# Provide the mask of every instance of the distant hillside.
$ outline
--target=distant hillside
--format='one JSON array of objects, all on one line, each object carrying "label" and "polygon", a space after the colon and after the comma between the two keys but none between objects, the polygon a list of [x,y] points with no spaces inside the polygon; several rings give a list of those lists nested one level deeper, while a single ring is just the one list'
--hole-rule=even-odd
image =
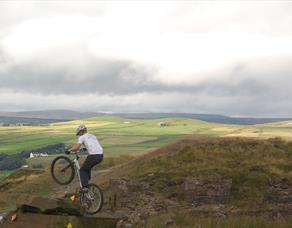
[{"label": "distant hillside", "polygon": [[10,125],[8,124],[17,125],[39,125],[52,123],[57,122],[64,121],[64,120],[46,119],[34,118],[16,117],[12,117],[0,116],[0,126],[5,125]]},{"label": "distant hillside", "polygon": [[47,110],[43,111],[35,111],[15,112],[0,112],[0,116],[7,117],[13,117],[32,118],[46,119],[61,120],[71,120],[88,118],[93,117],[100,115],[101,114],[90,112],[79,112],[67,110]]},{"label": "distant hillside", "polygon": [[292,118],[251,118],[235,117],[231,117],[222,115],[208,114],[199,114],[179,113],[125,113],[121,114],[114,114],[116,115],[127,118],[146,119],[169,118],[183,118],[196,119],[208,122],[219,123],[227,124],[248,125],[261,124],[277,122],[284,121],[292,120]]},{"label": "distant hillside", "polygon": [[180,113],[110,113],[112,114],[101,112],[80,112],[68,110],[45,110],[43,111],[36,111],[14,112],[0,112],[0,116],[4,117],[33,118],[45,119],[60,120],[71,120],[84,119],[99,116],[117,116],[125,118],[136,119],[147,119],[170,118],[183,118],[196,119],[209,122],[218,123],[228,124],[247,125],[261,124],[292,120],[292,118],[247,118],[231,117],[222,115],[210,114],[202,114]]}]

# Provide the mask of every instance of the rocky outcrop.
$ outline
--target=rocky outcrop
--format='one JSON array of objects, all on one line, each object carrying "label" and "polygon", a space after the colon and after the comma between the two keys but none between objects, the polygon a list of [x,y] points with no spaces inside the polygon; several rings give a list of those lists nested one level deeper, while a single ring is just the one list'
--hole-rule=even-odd
[{"label": "rocky outcrop", "polygon": [[20,210],[24,213],[36,213],[52,215],[68,215],[81,216],[81,209],[79,204],[73,202],[68,199],[64,198],[65,199],[51,199],[39,197],[38,197],[32,200],[34,201],[28,205],[24,204],[19,206],[19,210]]},{"label": "rocky outcrop", "polygon": [[112,228],[116,227],[117,221],[116,219],[108,218],[91,218],[75,216],[48,215],[43,214],[27,213],[17,212],[17,216],[15,221],[10,221],[11,214],[8,214],[4,220],[4,221],[0,226],[2,228],[42,228],[62,228],[66,227],[79,228],[92,228],[90,227],[99,228]]},{"label": "rocky outcrop", "polygon": [[[117,218],[109,217],[110,216],[104,217],[101,216],[97,217],[87,217],[82,215],[79,204],[69,200],[65,198],[63,199],[51,199],[38,197],[33,200],[31,204],[27,204],[19,205],[16,211],[10,213],[6,215],[0,227],[11,228],[20,228],[18,227],[26,228],[30,227],[39,228],[45,228],[72,227],[85,228],[92,227],[111,228],[116,227],[118,220]],[[10,219],[14,213],[16,216],[14,220]],[[67,225],[71,224],[71,226]]]},{"label": "rocky outcrop", "polygon": [[184,186],[185,198],[188,204],[193,206],[197,206],[205,204],[225,204],[228,202],[229,198],[232,181],[231,179],[189,179],[185,181]]},{"label": "rocky outcrop", "polygon": [[111,211],[115,215],[122,218],[119,224],[119,226],[123,227],[127,225],[134,224],[134,225],[143,226],[148,217],[152,215],[156,215],[160,213],[165,213],[167,210],[167,208],[170,203],[158,198],[153,191],[152,191],[147,183],[141,182],[136,181],[125,178],[119,178],[115,179],[110,179],[110,190],[108,194],[107,199],[108,204],[106,209]]},{"label": "rocky outcrop", "polygon": [[291,204],[292,206],[292,183],[290,183],[288,179],[284,178],[283,178],[279,180],[275,180],[271,182],[269,188],[268,192],[266,196],[266,201],[270,203],[283,204]]},{"label": "rocky outcrop", "polygon": [[[107,207],[112,213],[122,215],[123,217],[119,224],[122,228],[127,224],[131,224],[142,227],[150,216],[166,213],[172,208],[183,208],[182,203],[177,198],[173,198],[173,200],[163,197],[159,197],[159,193],[154,190],[151,183],[125,178],[119,178],[115,179],[111,179],[109,188],[110,190],[107,199],[108,204]],[[207,180],[197,179],[187,179],[183,185],[179,184],[179,191],[185,195],[185,201],[191,207],[195,206],[196,210],[194,213],[203,214],[211,214],[217,217],[223,216],[224,217],[227,211],[222,212],[224,207],[223,205],[227,203],[229,198],[232,181],[231,179],[211,179]]]}]

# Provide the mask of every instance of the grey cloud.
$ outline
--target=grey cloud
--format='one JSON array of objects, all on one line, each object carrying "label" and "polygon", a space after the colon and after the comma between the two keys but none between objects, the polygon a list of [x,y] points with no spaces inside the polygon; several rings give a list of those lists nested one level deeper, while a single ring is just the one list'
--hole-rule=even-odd
[{"label": "grey cloud", "polygon": [[103,60],[97,59],[78,70],[70,69],[64,66],[47,67],[45,63],[18,64],[11,66],[4,72],[0,73],[0,81],[1,79],[0,89],[9,89],[13,91],[20,92],[38,93],[46,95],[53,94],[90,94],[113,95],[136,94],[146,92],[162,93],[165,92],[174,92],[196,94],[206,93],[210,95],[218,96],[233,95],[255,95],[268,89],[259,81],[253,78],[237,78],[235,73],[233,79],[217,80],[207,80],[198,84],[168,85],[153,79],[153,75],[158,70],[153,67],[147,67],[132,62],[124,61]]},{"label": "grey cloud", "polygon": [[225,96],[221,95],[215,96],[212,94],[204,93],[202,94],[174,92],[164,92],[158,94],[152,93],[148,93],[125,95],[107,96],[97,95],[99,96],[89,95],[49,95],[51,96],[32,94],[21,94],[23,93],[1,95],[0,98],[0,104],[3,110],[9,110],[13,111],[22,110],[66,109],[89,111],[103,111],[126,112],[178,112],[201,113],[206,113],[232,115],[261,116],[274,116],[291,117],[292,107],[291,101],[277,97],[261,95],[262,96]]},{"label": "grey cloud", "polygon": [[116,94],[121,94],[136,93],[146,91],[153,91],[158,90],[163,86],[151,79],[151,75],[155,69],[141,66],[130,62],[124,61],[105,60],[97,59],[96,63],[92,62],[86,66],[83,66],[84,69],[74,71],[75,66],[72,66],[73,70],[63,66],[47,67],[45,63],[41,63],[19,64],[11,66],[5,71],[0,73],[0,78],[1,82],[0,87],[2,89],[8,89],[20,92],[27,92],[45,94],[88,94],[92,93],[101,94],[107,94],[111,95]]},{"label": "grey cloud", "polygon": [[[141,65],[133,62],[128,61],[90,58],[79,53],[82,56],[73,64],[67,63],[50,66],[42,59],[29,62],[14,64],[7,64],[5,70],[0,71],[0,89],[6,89],[17,92],[37,93],[45,95],[56,94],[89,94],[110,95],[112,96],[145,93],[161,93],[172,92],[201,95],[206,93],[210,96],[222,97],[226,96],[237,97],[254,97],[271,96],[272,98],[279,97],[287,97],[291,96],[289,87],[292,82],[291,76],[292,70],[289,69],[280,75],[277,70],[270,72],[263,72],[255,75],[249,67],[248,63],[240,63],[231,67],[231,77],[220,77],[217,79],[207,79],[201,83],[193,84],[165,84],[154,79],[153,75],[159,70],[154,67]],[[82,58],[85,58],[84,63],[80,63]],[[0,62],[1,60],[1,51],[0,53]],[[74,55],[78,55],[78,53],[73,53]]]},{"label": "grey cloud", "polygon": [[[72,83],[64,77],[60,78],[54,77],[50,80],[45,77],[47,85],[40,84],[38,78],[30,77],[30,82],[26,82],[30,86],[22,88],[24,79],[16,88],[17,94],[0,99],[0,106],[10,110],[47,109],[63,108],[91,111],[106,111],[127,112],[131,111],[174,112],[213,113],[232,115],[263,116],[283,116],[287,117],[292,111],[292,91],[290,88],[292,81],[288,75],[281,76],[281,80],[271,74],[261,80],[257,79],[249,79],[247,75],[245,77],[236,75],[232,79],[228,79],[219,81],[209,80],[197,85],[168,86],[151,81],[150,74],[145,73],[139,80],[134,81],[124,72],[121,77],[111,76],[108,81],[92,86],[77,79]],[[118,64],[113,74],[119,71],[131,72],[134,70],[128,65]],[[93,78],[90,83],[97,83],[101,79]],[[22,96],[20,91],[23,91],[25,95]],[[137,73],[137,66],[133,72]],[[113,69],[113,65],[109,68]]]}]

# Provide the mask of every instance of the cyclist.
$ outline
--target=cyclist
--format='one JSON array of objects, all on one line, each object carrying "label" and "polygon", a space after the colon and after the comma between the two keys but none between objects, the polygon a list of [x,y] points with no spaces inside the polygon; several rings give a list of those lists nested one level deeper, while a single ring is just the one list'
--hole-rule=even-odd
[{"label": "cyclist", "polygon": [[76,135],[79,136],[78,141],[74,146],[67,151],[67,153],[75,153],[80,150],[82,146],[86,148],[88,153],[88,155],[80,169],[80,175],[82,187],[83,192],[84,191],[88,190],[88,183],[91,178],[91,168],[103,161],[103,149],[98,140],[95,136],[87,132],[87,128],[85,125],[81,125],[77,128],[76,133]]}]

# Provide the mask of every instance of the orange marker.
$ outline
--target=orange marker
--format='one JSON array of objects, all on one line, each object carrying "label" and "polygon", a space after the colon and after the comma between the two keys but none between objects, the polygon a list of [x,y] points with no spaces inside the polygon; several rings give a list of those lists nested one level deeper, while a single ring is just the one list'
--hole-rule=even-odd
[{"label": "orange marker", "polygon": [[17,218],[17,214],[15,213],[13,213],[11,217],[11,221],[16,221]]}]

